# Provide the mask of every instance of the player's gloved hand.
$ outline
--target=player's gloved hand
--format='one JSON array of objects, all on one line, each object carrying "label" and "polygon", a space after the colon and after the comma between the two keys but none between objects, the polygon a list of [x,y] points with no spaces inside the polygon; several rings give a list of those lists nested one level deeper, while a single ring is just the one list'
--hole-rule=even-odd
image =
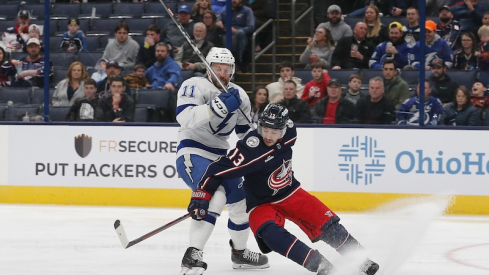
[{"label": "player's gloved hand", "polygon": [[233,112],[238,109],[242,102],[240,98],[239,91],[232,87],[228,89],[229,93],[223,92],[221,93],[210,102],[210,108],[218,117],[222,118],[226,117],[229,113]]},{"label": "player's gloved hand", "polygon": [[198,188],[197,190],[192,193],[191,199],[190,203],[188,207],[188,212],[192,212],[192,218],[196,220],[200,220],[202,219],[207,215],[209,206],[209,201],[212,197],[209,193],[202,189]]}]

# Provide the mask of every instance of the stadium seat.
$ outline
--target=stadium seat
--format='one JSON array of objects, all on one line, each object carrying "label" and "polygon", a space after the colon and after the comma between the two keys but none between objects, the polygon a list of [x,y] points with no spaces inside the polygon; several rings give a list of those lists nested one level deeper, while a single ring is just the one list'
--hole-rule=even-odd
[{"label": "stadium seat", "polygon": [[163,17],[161,18],[157,18],[156,23],[162,31],[165,28],[168,23],[172,21],[172,19],[167,17]]},{"label": "stadium seat", "polygon": [[[37,104],[39,105],[44,104],[44,89],[34,89],[32,92],[31,100],[31,104]],[[49,89],[49,95],[48,102],[51,102],[52,96],[53,95],[55,90],[53,89]]]},{"label": "stadium seat", "polygon": [[144,18],[146,19],[138,18],[126,18],[125,21],[128,25],[130,30],[130,35],[134,35],[136,34],[145,36],[146,28],[147,30],[148,26],[155,23],[155,20],[152,18]]},{"label": "stadium seat", "polygon": [[14,22],[16,21],[8,20],[0,20],[0,32],[3,34],[8,28],[13,27],[14,27],[16,23]]},{"label": "stadium seat", "polygon": [[91,52],[102,50],[101,47],[100,40],[101,40],[100,36],[88,36],[86,37],[87,43],[88,51]]},{"label": "stadium seat", "polygon": [[6,20],[13,20],[10,22],[11,26],[14,26],[16,23],[15,19],[17,18],[17,15],[19,11],[19,5],[17,4],[3,4],[2,6],[1,4],[0,14],[0,18],[4,18]]},{"label": "stadium seat", "polygon": [[[328,72],[331,78],[335,78],[339,80],[342,85],[342,87],[347,87],[348,85],[349,79],[351,75],[356,73],[357,74],[361,72],[357,69],[344,69],[342,70],[328,70]],[[312,75],[311,78],[312,80]]]},{"label": "stadium seat", "polygon": [[68,113],[71,107],[68,107],[65,106],[61,107],[50,107],[49,110],[49,121],[56,122],[66,121],[66,116]]},{"label": "stadium seat", "polygon": [[183,81],[184,81],[194,76],[194,71],[192,70],[182,70],[182,75]]},{"label": "stadium seat", "polygon": [[[169,16],[163,5],[158,1],[154,1],[156,2],[146,2],[146,7],[145,12],[142,17],[169,17]],[[178,2],[176,1],[171,2],[169,1],[164,1],[165,3],[171,11],[175,14],[176,14]]]},{"label": "stadium seat", "polygon": [[54,52],[50,53],[50,60],[55,68],[67,69],[75,60],[76,62],[76,55],[75,53],[57,52]]},{"label": "stadium seat", "polygon": [[465,86],[469,88],[469,91],[476,80],[477,82],[478,76],[478,71],[476,70],[470,70],[472,71],[464,70],[449,70],[445,73],[450,76],[451,80],[457,83],[461,86]]},{"label": "stadium seat", "polygon": [[401,70],[401,74],[400,75],[403,80],[407,82],[407,84],[411,86],[412,85],[416,86],[419,80],[419,71],[417,70]]},{"label": "stadium seat", "polygon": [[91,30],[87,32],[87,35],[113,35],[114,33],[115,28],[118,23],[123,21],[120,19],[96,19],[92,21]]},{"label": "stadium seat", "polygon": [[134,121],[137,122],[147,122],[148,120],[147,115],[148,117],[148,108],[146,107],[136,107],[135,110]]},{"label": "stadium seat", "polygon": [[85,17],[90,17],[92,14],[92,10],[94,7],[96,11],[95,14],[101,16],[101,18],[109,18],[109,17],[112,13],[112,3],[96,3],[90,2],[88,3],[83,3],[82,6],[81,12],[79,17],[82,17],[82,15]]},{"label": "stadium seat", "polygon": [[52,89],[54,89],[60,81],[65,79],[67,75],[68,69],[58,69],[60,68],[56,69],[53,77],[49,84],[49,88]]},{"label": "stadium seat", "polygon": [[6,117],[7,106],[5,105],[0,105],[0,121],[5,121]]},{"label": "stadium seat", "polygon": [[86,68],[91,68],[95,67],[96,63],[102,58],[103,54],[103,52],[79,52],[77,57],[77,61],[81,62],[85,67]]},{"label": "stadium seat", "polygon": [[[34,20],[39,20],[44,19],[44,17],[45,9],[44,4],[24,4],[19,8],[22,10],[27,10],[30,12],[31,16],[31,20],[36,19]],[[3,5],[2,8],[3,10]]]},{"label": "stadium seat", "polygon": [[25,115],[30,116],[34,115],[39,114],[40,109],[40,106],[30,106],[28,107],[11,107],[7,108],[5,118],[6,121],[22,121],[22,119]]},{"label": "stadium seat", "polygon": [[295,69],[295,71],[294,76],[299,78],[302,80],[302,84],[304,85],[312,79],[311,71],[307,69]]},{"label": "stadium seat", "polygon": [[137,17],[139,18],[143,15],[144,11],[145,8],[144,3],[115,3],[113,6],[113,11],[111,15],[110,14],[110,18],[133,18]]},{"label": "stadium seat", "polygon": [[81,6],[78,4],[70,3],[72,4],[67,4],[55,3],[53,6],[52,11],[52,15],[55,16],[64,16],[68,18],[71,17],[78,17],[81,12]]},{"label": "stadium seat", "polygon": [[139,105],[143,104],[148,105],[154,105],[158,107],[164,107],[166,108],[168,106],[170,94],[168,90],[164,90],[140,89],[139,92],[137,99],[137,104]]},{"label": "stadium seat", "polygon": [[49,38],[50,40],[50,44],[49,51],[52,52],[56,52],[60,51],[60,46],[62,39],[62,37],[60,36],[53,36]]},{"label": "stadium seat", "polygon": [[31,88],[29,87],[16,88],[6,87],[2,87],[0,90],[0,104],[5,104],[9,101],[13,102],[14,106],[18,106],[27,105],[31,103],[30,95],[31,93]]},{"label": "stadium seat", "polygon": [[383,75],[382,70],[367,69],[363,69],[361,70],[362,80],[362,85],[365,86],[365,85],[368,86],[369,84],[369,80],[377,76],[382,77],[383,79]]}]

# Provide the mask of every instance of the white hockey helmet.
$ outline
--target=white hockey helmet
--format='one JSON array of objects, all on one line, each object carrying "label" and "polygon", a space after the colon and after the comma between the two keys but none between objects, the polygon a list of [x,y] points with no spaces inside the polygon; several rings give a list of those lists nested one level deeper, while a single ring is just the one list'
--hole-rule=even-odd
[{"label": "white hockey helmet", "polygon": [[234,75],[235,71],[235,59],[231,52],[231,51],[226,48],[212,47],[214,48],[211,48],[206,58],[206,61],[210,64],[208,65],[212,65],[212,63],[220,63],[227,64],[231,65],[232,70],[231,77]]}]

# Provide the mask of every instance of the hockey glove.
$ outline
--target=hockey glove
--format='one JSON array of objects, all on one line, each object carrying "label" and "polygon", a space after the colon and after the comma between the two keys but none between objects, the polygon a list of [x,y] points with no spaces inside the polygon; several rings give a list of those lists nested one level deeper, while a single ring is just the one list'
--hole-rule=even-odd
[{"label": "hockey glove", "polygon": [[221,93],[210,102],[210,108],[218,117],[222,118],[226,117],[229,113],[233,112],[238,109],[242,102],[240,98],[239,91],[234,88],[228,88],[229,93],[223,92]]},{"label": "hockey glove", "polygon": [[209,201],[212,197],[209,193],[204,190],[199,188],[195,191],[192,194],[190,203],[188,207],[188,212],[192,212],[192,218],[196,220],[200,220],[202,219],[207,215],[209,206]]}]

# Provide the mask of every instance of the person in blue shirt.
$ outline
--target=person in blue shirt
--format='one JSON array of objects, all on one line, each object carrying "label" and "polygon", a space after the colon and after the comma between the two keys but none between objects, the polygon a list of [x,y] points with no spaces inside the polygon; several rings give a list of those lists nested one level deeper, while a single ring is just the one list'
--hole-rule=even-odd
[{"label": "person in blue shirt", "polygon": [[[416,96],[412,97],[403,102],[398,112],[397,117],[399,125],[419,125],[420,112],[419,91],[420,84],[418,83],[416,91]],[[430,95],[431,91],[431,88],[429,79],[424,79],[424,96],[425,100],[424,105],[424,125],[436,125],[438,122],[438,120],[443,112],[443,106],[440,100]]]},{"label": "person in blue shirt", "polygon": [[375,50],[370,59],[369,64],[370,69],[383,69],[383,64],[386,59],[393,59],[400,68],[402,68],[408,64],[408,55],[411,49],[404,39],[403,36],[403,26],[398,22],[392,22],[389,26],[389,40],[378,44]]},{"label": "person in blue shirt", "polygon": [[70,18],[68,21],[68,31],[63,34],[61,43],[60,44],[60,50],[64,52],[77,52],[82,51],[87,52],[88,50],[87,41],[84,32],[80,28],[80,23],[79,19],[75,18]]}]

